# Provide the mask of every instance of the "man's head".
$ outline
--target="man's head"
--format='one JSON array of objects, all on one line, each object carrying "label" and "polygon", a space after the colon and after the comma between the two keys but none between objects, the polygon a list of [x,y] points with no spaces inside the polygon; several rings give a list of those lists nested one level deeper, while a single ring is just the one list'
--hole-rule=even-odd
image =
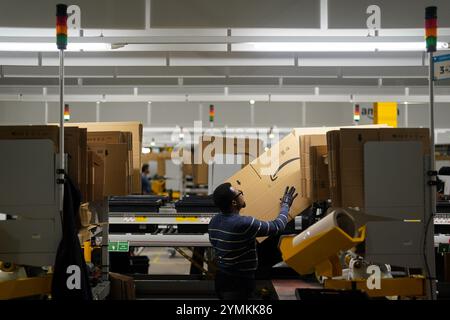
[{"label": "man's head", "polygon": [[149,166],[148,164],[145,164],[143,165],[141,170],[142,174],[148,175],[150,173]]},{"label": "man's head", "polygon": [[245,208],[246,204],[244,200],[243,193],[242,191],[233,188],[230,183],[223,183],[216,188],[213,193],[213,197],[215,205],[224,213],[228,213],[239,212],[243,208]]}]

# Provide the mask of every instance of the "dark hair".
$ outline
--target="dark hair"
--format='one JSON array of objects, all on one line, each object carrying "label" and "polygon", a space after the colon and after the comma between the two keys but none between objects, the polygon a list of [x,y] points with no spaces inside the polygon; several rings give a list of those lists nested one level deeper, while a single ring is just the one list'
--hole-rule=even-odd
[{"label": "dark hair", "polygon": [[227,213],[231,212],[232,206],[232,201],[235,197],[235,193],[232,191],[231,184],[229,183],[224,183],[216,187],[216,188],[213,193],[213,199],[215,204],[223,213]]},{"label": "dark hair", "polygon": [[148,170],[149,170],[149,166],[146,162],[146,164],[143,164],[142,169],[141,173],[142,171],[142,173]]}]

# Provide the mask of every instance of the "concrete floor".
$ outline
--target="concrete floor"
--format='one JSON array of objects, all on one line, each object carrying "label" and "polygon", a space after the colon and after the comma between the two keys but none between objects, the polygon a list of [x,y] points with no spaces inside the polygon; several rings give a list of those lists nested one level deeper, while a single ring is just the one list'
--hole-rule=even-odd
[{"label": "concrete floor", "polygon": [[[184,275],[189,274],[190,268],[190,262],[177,252],[172,258],[169,252],[169,248],[145,248],[139,255],[145,255],[149,257],[150,261],[149,274],[179,274]],[[190,250],[183,250],[189,254]]]}]

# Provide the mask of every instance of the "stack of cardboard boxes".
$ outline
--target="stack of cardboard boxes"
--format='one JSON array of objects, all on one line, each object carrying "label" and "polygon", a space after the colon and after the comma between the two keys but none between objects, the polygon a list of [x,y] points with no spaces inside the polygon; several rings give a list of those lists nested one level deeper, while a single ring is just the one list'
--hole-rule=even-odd
[{"label": "stack of cardboard boxes", "polygon": [[[141,194],[141,179],[140,181],[141,161],[143,126],[140,122],[94,122],[92,123],[70,123],[70,126],[76,126],[80,128],[86,128],[89,133],[94,132],[121,132],[126,135],[130,135],[129,137],[123,138],[120,143],[124,143],[129,144],[131,139],[131,149],[127,145],[127,160],[132,169],[131,180],[131,193],[137,194]],[[116,136],[114,141],[118,141]]]},{"label": "stack of cardboard boxes", "polygon": [[[77,124],[71,123],[65,125],[64,134],[64,149],[67,156],[67,164],[66,171],[71,179],[79,188],[84,202],[101,200],[110,195],[124,195],[134,193],[140,193],[140,175],[139,171],[142,135],[142,124],[134,122],[130,123],[100,123],[92,125],[88,123]],[[54,142],[55,153],[59,153],[59,129],[58,125],[33,126],[0,126],[0,139],[48,139]],[[112,131],[116,128],[124,128],[120,131]],[[95,132],[99,127],[104,132]],[[133,132],[137,132],[137,138],[133,137]],[[32,166],[32,158],[29,165]]]},{"label": "stack of cardboard boxes", "polygon": [[133,172],[132,141],[132,135],[130,132],[110,131],[105,131],[103,132],[88,132],[88,144],[89,150],[95,154],[103,160],[104,168],[104,188],[103,192],[104,196],[111,195],[124,195],[132,193],[132,176]]}]

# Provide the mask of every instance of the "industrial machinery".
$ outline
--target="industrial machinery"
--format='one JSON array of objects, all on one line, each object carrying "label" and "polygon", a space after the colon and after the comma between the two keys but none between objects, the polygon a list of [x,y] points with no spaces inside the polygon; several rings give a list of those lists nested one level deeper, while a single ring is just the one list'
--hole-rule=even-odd
[{"label": "industrial machinery", "polygon": [[[210,197],[204,196],[186,196],[182,199],[174,202],[170,201],[168,197],[147,195],[143,196],[109,197],[109,240],[110,244],[126,244],[124,252],[110,252],[110,261],[111,271],[131,274],[135,280],[136,292],[137,297],[176,297],[185,294],[191,297],[209,297],[214,294],[213,277],[214,268],[211,262],[210,245],[208,233],[208,225],[211,219],[218,211]],[[161,247],[170,249],[169,254],[172,255],[177,252],[191,263],[189,274],[178,274],[158,275],[148,274],[148,268],[125,267],[126,262],[145,257],[132,255],[136,248]]]},{"label": "industrial machinery", "polygon": [[[318,222],[296,236],[287,236],[282,238],[279,245],[284,261],[299,274],[308,274],[314,272],[323,283],[324,288],[329,289],[361,291],[370,297],[390,297],[394,296],[435,299],[436,295],[433,226],[430,222],[433,217],[430,202],[431,196],[428,184],[428,170],[430,159],[422,153],[421,144],[416,142],[367,142],[364,147],[364,179],[365,207],[362,211],[347,209],[334,209]],[[403,270],[400,274],[394,274],[393,267]]]},{"label": "industrial machinery", "polygon": [[[52,271],[58,247],[62,237],[62,232],[60,212],[60,194],[57,182],[58,155],[55,151],[54,142],[46,139],[0,140],[0,148],[2,155],[0,163],[0,211],[4,214],[4,218],[0,220],[0,299],[9,299],[49,295],[51,291]],[[103,285],[92,289],[94,298],[105,297],[109,291],[107,276],[107,270],[103,270]]]},{"label": "industrial machinery", "polygon": [[[27,277],[22,266],[40,267],[53,265],[58,245],[61,238],[61,223],[59,209],[59,194],[56,182],[57,155],[52,140],[0,140],[0,148],[2,152],[0,164],[0,212],[6,214],[5,220],[0,220],[0,259],[1,263],[0,272],[0,299],[8,299],[36,295],[42,295],[50,293],[51,277],[42,270],[42,275],[35,277]],[[32,157],[33,165],[29,164]],[[20,285],[16,282],[20,280]]]},{"label": "industrial machinery", "polygon": [[[128,243],[129,247],[174,247],[181,255],[190,260],[193,266],[190,270],[198,269],[204,273],[208,273],[203,267],[204,248],[210,247],[208,232],[208,225],[211,219],[218,211],[210,197],[192,196],[184,198],[173,203],[169,203],[167,197],[157,196],[127,196],[123,197],[109,197],[109,242],[123,242]],[[192,256],[186,253],[183,248],[190,248],[193,252]]]}]

